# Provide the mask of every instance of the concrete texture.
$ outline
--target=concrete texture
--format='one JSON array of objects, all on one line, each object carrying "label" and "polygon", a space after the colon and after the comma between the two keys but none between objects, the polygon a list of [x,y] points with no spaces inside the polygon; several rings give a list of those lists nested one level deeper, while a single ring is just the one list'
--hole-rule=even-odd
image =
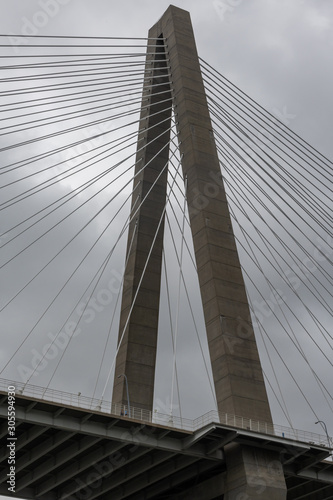
[{"label": "concrete texture", "polygon": [[225,448],[227,467],[224,484],[224,500],[244,500],[248,499],[255,500],[286,500],[286,489],[283,468],[279,460],[279,455],[275,452],[263,449],[235,444],[229,444]]}]

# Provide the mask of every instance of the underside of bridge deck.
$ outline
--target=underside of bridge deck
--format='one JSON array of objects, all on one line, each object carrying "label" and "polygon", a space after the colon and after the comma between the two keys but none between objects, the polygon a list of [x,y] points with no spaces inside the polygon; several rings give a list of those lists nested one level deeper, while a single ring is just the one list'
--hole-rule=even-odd
[{"label": "underside of bridge deck", "polygon": [[[108,414],[20,396],[16,400],[15,481],[15,493],[10,493],[8,457],[12,440],[8,435],[7,406],[7,395],[1,392],[0,421],[1,452],[0,457],[0,493],[18,498],[47,500],[70,499],[126,499],[130,500],[149,499],[223,499],[226,473],[226,450],[231,446],[258,450],[266,454],[278,455],[284,468],[284,474],[288,489],[288,500],[324,500],[333,497],[333,462],[323,461],[330,453],[323,447],[230,427],[216,422],[192,432]],[[265,499],[269,486],[269,477],[259,477],[253,488]],[[279,472],[273,460],[269,473],[273,476]]]}]

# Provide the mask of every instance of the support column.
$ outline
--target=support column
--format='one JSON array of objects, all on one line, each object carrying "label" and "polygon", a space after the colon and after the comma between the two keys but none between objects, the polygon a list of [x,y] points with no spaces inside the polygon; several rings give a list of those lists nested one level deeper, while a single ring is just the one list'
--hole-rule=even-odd
[{"label": "support column", "polygon": [[[149,40],[146,62],[146,74],[145,83],[147,87],[143,93],[141,119],[139,131],[135,173],[140,175],[135,178],[132,202],[132,214],[136,211],[142,200],[149,194],[142,206],[130,225],[127,248],[128,262],[125,272],[125,280],[123,290],[118,344],[124,332],[116,362],[113,396],[113,402],[127,405],[126,381],[124,377],[117,378],[124,373],[127,377],[130,405],[152,411],[153,400],[158,321],[164,222],[163,212],[166,200],[167,168],[164,169],[168,161],[171,118],[171,96],[164,42],[160,40]],[[158,233],[139,291],[138,286],[158,227]],[[140,173],[145,164],[149,165]],[[149,192],[156,180],[154,188]],[[159,228],[161,216],[162,222]],[[137,290],[138,294],[134,301]],[[133,301],[134,305],[131,313]]]},{"label": "support column", "polygon": [[226,456],[227,470],[224,483],[224,500],[285,500],[287,491],[285,481],[283,469],[277,453],[259,448],[236,444],[230,444],[225,447],[224,451]]}]

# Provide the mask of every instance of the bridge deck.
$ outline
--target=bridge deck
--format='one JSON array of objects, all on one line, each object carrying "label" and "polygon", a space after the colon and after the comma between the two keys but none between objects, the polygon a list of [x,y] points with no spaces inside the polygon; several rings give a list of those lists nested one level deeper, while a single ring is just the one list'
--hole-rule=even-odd
[{"label": "bridge deck", "polygon": [[223,496],[223,474],[225,467],[223,447],[231,443],[261,447],[279,452],[283,462],[288,489],[288,499],[322,500],[333,497],[333,463],[323,460],[330,455],[327,447],[234,427],[216,422],[211,422],[196,430],[178,429],[169,425],[163,425],[62,404],[16,394],[16,441],[8,436],[7,407],[7,392],[0,391],[0,440],[1,444],[0,461],[0,494],[8,495],[9,444],[15,442],[15,492],[12,496],[20,498],[48,500],[82,498],[89,499],[153,499],[170,498],[175,499],[196,498],[215,499]]}]

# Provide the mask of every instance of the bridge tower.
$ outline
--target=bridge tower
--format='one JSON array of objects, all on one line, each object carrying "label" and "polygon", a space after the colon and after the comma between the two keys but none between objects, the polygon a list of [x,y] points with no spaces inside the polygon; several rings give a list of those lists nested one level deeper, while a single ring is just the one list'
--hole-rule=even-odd
[{"label": "bridge tower", "polygon": [[[271,424],[272,419],[251,319],[247,297],[237,251],[207,104],[193,32],[189,13],[171,5],[158,22],[150,29],[146,65],[151,85],[143,96],[136,162],[136,176],[132,207],[150,193],[129,228],[127,259],[121,309],[119,340],[120,344],[116,363],[113,399],[115,403],[127,404],[126,383],[131,389],[131,405],[152,411],[153,400],[164,226],[163,217],[167,185],[167,170],[163,168],[168,161],[169,132],[171,124],[171,109],[166,110],[164,102],[172,97],[176,118],[181,150],[183,175],[187,183],[187,201],[216,395],[218,410]],[[262,499],[281,500],[286,498],[286,488],[281,464],[278,455],[266,449],[231,444],[224,447],[227,469],[223,499],[228,500]],[[153,248],[142,281],[141,277],[151,247]],[[280,468],[280,474],[271,475],[272,466]],[[262,481],[266,481],[263,494]],[[158,177],[156,185],[151,188]]]}]

